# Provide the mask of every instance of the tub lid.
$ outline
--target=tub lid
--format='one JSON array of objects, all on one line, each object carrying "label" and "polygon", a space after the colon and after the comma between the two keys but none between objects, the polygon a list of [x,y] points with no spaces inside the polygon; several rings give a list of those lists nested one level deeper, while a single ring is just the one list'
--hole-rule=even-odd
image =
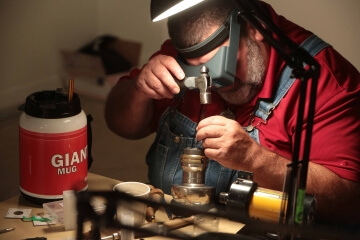
[{"label": "tub lid", "polygon": [[74,92],[71,101],[68,100],[68,95],[62,93],[62,89],[60,88],[54,90],[50,90],[35,92],[28,96],[22,110],[27,114],[34,117],[51,119],[64,118],[74,116],[81,112],[81,108],[80,99],[78,95]]}]

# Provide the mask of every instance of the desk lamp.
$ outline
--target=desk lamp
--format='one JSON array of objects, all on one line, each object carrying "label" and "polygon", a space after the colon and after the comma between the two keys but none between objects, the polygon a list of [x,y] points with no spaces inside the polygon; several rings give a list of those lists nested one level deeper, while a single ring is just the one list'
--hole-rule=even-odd
[{"label": "desk lamp", "polygon": [[156,1],[151,1],[151,18],[153,22],[155,22],[166,18],[180,12],[189,8],[205,0],[158,0]]},{"label": "desk lamp", "polygon": [[[284,60],[288,66],[292,69],[292,77],[300,79],[301,83],[300,92],[299,96],[300,100],[298,111],[294,149],[292,157],[292,162],[288,165],[289,169],[284,187],[284,191],[288,196],[288,201],[285,216],[285,223],[291,226],[302,224],[302,219],[298,216],[302,216],[304,208],[304,200],[310,149],[314,114],[314,109],[316,98],[316,90],[320,67],[316,60],[306,51],[290,39],[273,23],[271,19],[261,8],[258,0],[229,0],[238,12],[240,17],[251,24],[257,29]],[[185,0],[151,0],[151,15],[152,21],[157,21],[170,16],[202,2],[203,1]],[[309,79],[312,79],[311,86],[310,103],[308,106],[308,120],[305,138],[306,139],[302,140],[301,132],[305,107],[306,91]],[[302,142],[304,147],[303,152],[303,160],[299,160],[300,146]],[[224,86],[232,83],[231,82],[217,83]],[[303,68],[306,65],[311,66],[307,69]],[[212,77],[210,68],[209,76]],[[184,69],[186,75],[188,69]]]}]

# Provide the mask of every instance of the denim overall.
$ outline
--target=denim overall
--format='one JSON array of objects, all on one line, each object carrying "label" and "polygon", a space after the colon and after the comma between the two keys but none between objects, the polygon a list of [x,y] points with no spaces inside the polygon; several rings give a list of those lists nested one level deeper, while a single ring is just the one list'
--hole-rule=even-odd
[{"label": "denim overall", "polygon": [[[194,138],[196,131],[195,131],[197,124],[182,114],[174,107],[169,107],[163,114],[160,119],[156,138],[149,150],[146,159],[149,169],[148,176],[151,184],[169,194],[173,184],[179,185],[182,184],[183,173],[180,160],[184,148],[191,147],[202,148],[201,142],[197,142]],[[210,160],[205,175],[205,185],[215,187],[215,196],[218,196],[220,192],[227,192],[231,184],[237,177],[236,170],[229,169],[220,165],[217,161]],[[290,68],[286,66],[281,75],[276,93],[272,102],[260,101],[257,108],[254,113],[258,117],[266,121],[273,110],[278,104],[293,84],[296,78],[290,78],[291,72]],[[302,47],[314,56],[321,50],[329,45],[316,36],[312,35],[302,43]],[[258,129],[253,128],[247,133],[260,145]]]}]

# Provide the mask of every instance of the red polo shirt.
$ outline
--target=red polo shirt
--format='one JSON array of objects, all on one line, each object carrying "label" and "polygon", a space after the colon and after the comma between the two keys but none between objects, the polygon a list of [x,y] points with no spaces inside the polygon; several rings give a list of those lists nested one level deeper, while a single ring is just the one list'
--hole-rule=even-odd
[{"label": "red polo shirt", "polygon": [[[359,182],[360,178],[360,82],[360,75],[356,68],[354,67],[337,52],[331,46],[317,54],[315,58],[321,66],[321,71],[317,88],[317,97],[310,155],[310,161],[324,166],[343,178]],[[294,144],[294,140],[298,106],[298,101],[300,81],[296,80],[294,84],[270,116],[267,122],[263,123],[261,119],[255,118],[251,125],[256,125],[259,130],[260,143],[266,148],[279,154],[291,160]],[[236,119],[244,128],[250,124],[250,116],[254,111],[258,100],[270,98],[275,84],[285,65],[273,48],[271,48],[269,64],[263,87],[254,99],[249,104],[238,106],[228,105],[216,93],[212,93],[212,104],[206,106],[206,116],[219,115],[225,108],[229,108],[236,114]],[[312,33],[277,15],[269,5],[263,4],[268,8],[274,22],[287,36],[300,45]],[[187,91],[184,99],[178,107],[179,111],[197,123],[200,109],[199,93],[195,91]],[[153,122],[153,129],[156,130],[158,119],[167,107],[174,104],[173,100],[164,99],[156,101],[156,112]],[[162,45],[161,50],[153,55],[162,54],[175,56],[176,52],[169,40]],[[139,73],[139,69],[134,69],[129,76],[134,77]],[[307,113],[304,114],[305,124],[303,129],[305,134],[307,118]]]}]

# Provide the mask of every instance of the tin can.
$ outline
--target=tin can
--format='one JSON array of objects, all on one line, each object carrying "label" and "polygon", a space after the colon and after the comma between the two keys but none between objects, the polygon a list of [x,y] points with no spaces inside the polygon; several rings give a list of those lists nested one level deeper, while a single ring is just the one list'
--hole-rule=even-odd
[{"label": "tin can", "polygon": [[69,101],[67,95],[61,93],[61,88],[53,91],[42,91],[33,93],[27,97],[23,112],[20,117],[19,128],[20,191],[25,198],[35,203],[42,203],[62,199],[63,191],[70,190],[79,191],[86,190],[88,186],[87,182],[88,164],[87,121],[86,115],[81,108],[79,96],[74,92],[73,98]]}]

